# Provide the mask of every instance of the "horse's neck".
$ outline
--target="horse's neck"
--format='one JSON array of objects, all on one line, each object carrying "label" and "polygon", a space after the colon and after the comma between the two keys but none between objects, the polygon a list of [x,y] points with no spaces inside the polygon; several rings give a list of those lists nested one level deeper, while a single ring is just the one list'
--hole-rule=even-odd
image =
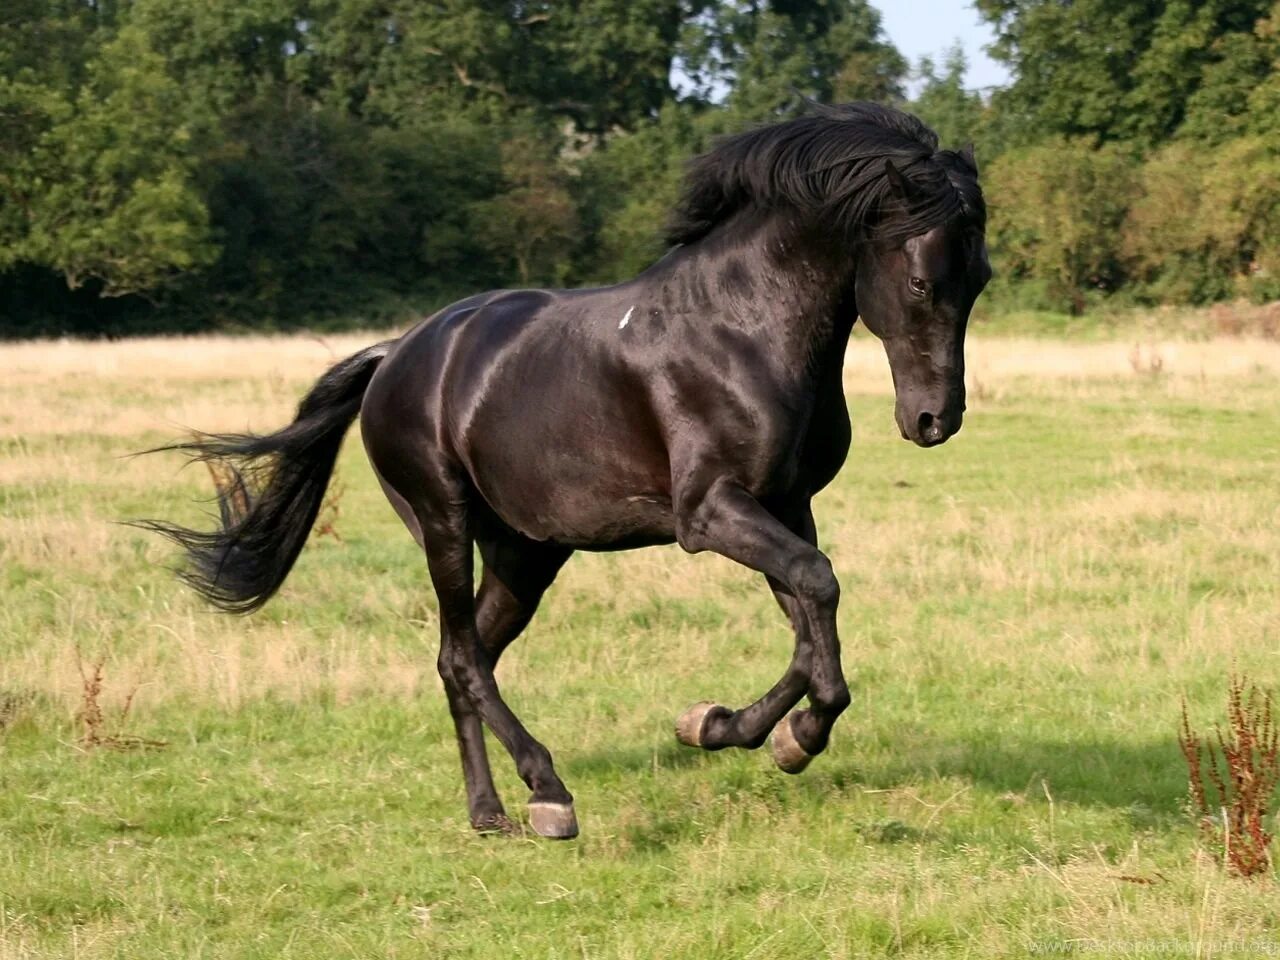
[{"label": "horse's neck", "polygon": [[841,358],[857,313],[852,294],[854,265],[852,254],[844,256],[828,239],[796,239],[796,232],[768,219],[728,225],[662,264],[663,299],[697,307],[708,322],[720,323],[767,343],[770,353],[779,360],[810,369],[834,353]]}]

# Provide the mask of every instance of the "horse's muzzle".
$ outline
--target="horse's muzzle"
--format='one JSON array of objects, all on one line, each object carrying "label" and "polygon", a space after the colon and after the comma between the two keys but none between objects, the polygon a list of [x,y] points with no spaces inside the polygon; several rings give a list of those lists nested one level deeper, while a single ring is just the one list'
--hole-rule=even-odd
[{"label": "horse's muzzle", "polygon": [[902,437],[922,447],[933,447],[943,443],[960,430],[963,420],[963,409],[952,414],[936,415],[929,411],[921,411],[913,420],[900,414],[896,417]]}]

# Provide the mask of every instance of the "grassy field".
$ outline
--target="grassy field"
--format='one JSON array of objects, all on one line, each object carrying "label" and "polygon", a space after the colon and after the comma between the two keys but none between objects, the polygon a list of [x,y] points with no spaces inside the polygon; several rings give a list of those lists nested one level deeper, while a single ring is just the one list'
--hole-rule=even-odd
[{"label": "grassy field", "polygon": [[[1154,342],[973,339],[966,429],[942,449],[922,451],[896,438],[886,363],[877,345],[858,335],[847,368],[856,447],[839,481],[818,500],[818,529],[844,584],[840,622],[854,701],[826,754],[798,779],[776,772],[766,751],[699,754],[676,745],[671,722],[693,700],[745,703],[780,675],[791,650],[786,624],[759,579],[718,558],[665,549],[574,559],[499,674],[514,707],[552,750],[576,800],[584,835],[574,843],[476,838],[467,826],[452,728],[434,668],[435,609],[420,555],[377,489],[357,441],[343,451],[332,536],[314,537],[281,595],[251,620],[211,614],[170,578],[171,548],[112,520],[149,515],[194,522],[208,509],[209,477],[172,456],[121,458],[194,426],[209,430],[275,427],[325,365],[374,337],[0,345],[0,957],[764,958],[894,956],[1251,956],[1280,954],[1277,878],[1234,880],[1197,846],[1175,734],[1182,696],[1201,728],[1220,720],[1231,665],[1275,685],[1280,622],[1280,344],[1256,341]],[[81,668],[102,659],[105,732],[166,742],[150,749],[86,748],[80,741]],[[523,813],[525,791],[500,751],[494,764],[511,813]]]}]

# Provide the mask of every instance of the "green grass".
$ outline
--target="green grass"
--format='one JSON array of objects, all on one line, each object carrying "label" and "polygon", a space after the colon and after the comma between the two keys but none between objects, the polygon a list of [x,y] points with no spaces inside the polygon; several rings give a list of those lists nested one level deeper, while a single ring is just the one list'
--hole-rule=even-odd
[{"label": "green grass", "polygon": [[[171,404],[189,396],[263,428],[277,422],[312,370],[270,390],[225,372],[200,381],[60,375],[0,392],[25,404],[0,437],[0,957],[342,957],[719,958],[1020,956],[1074,952],[1134,956],[1252,956],[1280,950],[1280,901],[1274,876],[1250,883],[1229,877],[1198,846],[1175,736],[1181,696],[1202,729],[1220,718],[1232,664],[1274,688],[1280,618],[1280,381],[1265,372],[1218,378],[1007,379],[973,402],[964,431],[944,448],[923,452],[896,439],[889,398],[870,386],[851,395],[856,447],[840,479],[818,500],[818,527],[844,585],[840,624],[854,700],[828,751],[798,778],[776,772],[766,751],[702,754],[676,745],[671,724],[685,705],[709,697],[736,706],[761,694],[784,668],[791,647],[784,620],[758,578],[720,559],[667,549],[574,559],[499,673],[512,706],[550,748],[575,798],[584,834],[573,843],[476,838],[468,828],[451,722],[434,673],[435,609],[420,556],[376,488],[357,441],[343,452],[338,540],[315,538],[280,596],[254,619],[232,619],[207,612],[164,571],[171,550],[109,520],[143,514],[197,520],[208,477],[168,459],[118,461],[117,455],[167,438]],[[118,731],[168,742],[154,750],[86,750],[78,746],[76,650],[105,660],[104,706]],[[105,396],[112,412],[153,411],[153,428],[59,428],[60,418]],[[527,796],[500,747],[490,743],[500,788],[513,815]],[[114,713],[136,686],[134,707],[122,721]]]}]

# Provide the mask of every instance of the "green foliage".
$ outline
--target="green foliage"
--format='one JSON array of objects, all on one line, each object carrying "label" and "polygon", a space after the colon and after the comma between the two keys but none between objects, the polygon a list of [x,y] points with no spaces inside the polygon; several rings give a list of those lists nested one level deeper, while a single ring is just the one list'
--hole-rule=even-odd
[{"label": "green foliage", "polygon": [[25,91],[29,108],[19,129],[29,160],[9,173],[16,215],[5,216],[7,261],[28,260],[47,264],[63,273],[72,289],[89,279],[100,281],[105,296],[157,288],[170,274],[207,264],[212,258],[205,206],[189,180],[194,165],[189,132],[182,121],[183,100],[180,88],[166,74],[163,60],[140,30],[128,26],[106,43],[88,67],[86,82],[73,100],[33,86],[9,85],[6,99],[15,106]]},{"label": "green foliage", "polygon": [[334,270],[378,287],[360,293],[417,293],[431,297],[456,291],[461,285],[488,286],[503,274],[472,233],[468,216],[477,196],[491,196],[502,187],[498,149],[491,132],[463,123],[444,124],[434,132],[390,128],[372,129],[328,108],[297,104],[286,90],[242,108],[224,122],[222,146],[210,155],[202,176],[209,184],[210,205],[221,243],[221,256],[207,276],[204,295],[225,320],[251,309],[263,319],[286,322],[291,313],[322,314],[333,309],[360,309],[361,297],[347,293]]},{"label": "green foliage", "polygon": [[1215,145],[1245,132],[1250,122],[1250,95],[1271,70],[1266,45],[1254,34],[1241,32],[1220,37],[1213,44],[1211,60],[1204,66],[1200,87],[1187,98],[1186,116],[1179,130],[1180,137],[1205,144]]},{"label": "green foliage", "polygon": [[38,148],[57,118],[67,111],[66,101],[59,92],[36,81],[29,71],[22,71],[12,78],[0,77],[0,269],[11,268],[24,258],[35,206],[39,201],[38,192],[42,171]]},{"label": "green foliage", "polygon": [[82,5],[77,12],[74,4],[46,4],[41,0],[14,0],[0,9],[0,269],[10,268],[23,260],[45,173],[40,147],[51,128],[70,113],[69,99],[83,76],[95,25]]},{"label": "green foliage", "polygon": [[1069,4],[1050,0],[977,0],[976,7],[998,31],[992,54],[1007,63],[1015,74],[1014,84],[997,99],[1001,108],[1025,115],[1031,135],[1093,135],[1105,141],[1123,140],[1151,146],[1173,135],[1182,123],[1190,100],[1200,88],[1206,72],[1213,75],[1211,87],[1224,85],[1222,65],[1246,76],[1260,67],[1256,58],[1237,64],[1227,58],[1237,49],[1232,37],[1251,34],[1258,20],[1267,15],[1274,0],[1078,0]]},{"label": "green foliage", "polygon": [[645,121],[672,97],[669,77],[683,18],[701,8],[674,0],[587,0],[555,5],[491,4],[472,2],[424,4],[408,0],[314,0],[304,34],[294,39],[299,54],[289,58],[290,72],[326,98],[375,122],[411,123],[428,117],[464,113],[491,118],[509,117],[513,111],[530,111],[571,121],[577,128],[599,133],[617,126],[631,128]]},{"label": "green foliage", "polygon": [[879,13],[865,0],[792,0],[765,5],[724,0],[688,33],[685,68],[701,81],[703,96],[709,96],[716,85],[732,88],[726,101],[732,124],[773,119],[797,110],[805,98],[821,101],[864,99],[900,100],[907,64],[899,52],[882,38]]},{"label": "green foliage", "polygon": [[[903,101],[908,65],[884,36],[870,0],[586,0],[542,6],[403,0],[6,0],[0,23],[0,334],[314,324],[361,318],[393,322],[471,291],[520,284],[584,284],[633,276],[662,255],[661,230],[687,158],[720,134],[794,114],[810,99]],[[974,142],[992,205],[993,303],[1079,310],[1103,298],[1185,302],[1277,296],[1272,152],[1280,142],[1280,0],[978,0],[976,6],[998,32],[994,52],[1015,74],[1010,88],[980,94],[968,88],[961,49],[919,62],[914,109],[936,128],[945,147]]]},{"label": "green foliage", "polygon": [[990,207],[989,241],[994,257],[1006,273],[1005,281],[1031,280],[1047,300],[1041,306],[1082,311],[1091,292],[1112,290],[1123,280],[1121,232],[1134,183],[1135,161],[1127,149],[1110,145],[1096,148],[1086,140],[1057,138],[1040,145],[1004,155],[988,168],[985,178]]},{"label": "green foliage", "polygon": [[[979,0],[977,7],[999,31],[994,53],[1014,69],[1014,85],[994,96],[978,129],[995,132],[997,148],[1010,148],[986,182],[994,207],[993,234],[998,296],[1024,304],[1082,307],[1101,294],[1120,290],[1142,300],[1199,303],[1230,297],[1280,297],[1277,279],[1275,167],[1280,130],[1280,3],[1270,0],[1082,0],[1069,4],[1038,0]],[[925,90],[937,97],[936,79]]]},{"label": "green foliage", "polygon": [[1254,31],[1262,51],[1262,55],[1269,64],[1270,69],[1258,78],[1256,84],[1248,94],[1246,102],[1245,127],[1249,132],[1280,138],[1280,0],[1275,0],[1268,16],[1255,24]]},{"label": "green foliage", "polygon": [[580,202],[580,218],[595,242],[594,249],[585,250],[578,256],[579,282],[609,283],[633,276],[658,259],[664,253],[660,229],[677,197],[685,159],[706,145],[718,117],[713,114],[694,115],[689,109],[676,104],[664,109],[657,122],[631,134],[621,133],[607,138],[581,161],[577,192]]},{"label": "green foliage", "polygon": [[[864,0],[807,0],[762,6],[703,0],[585,0],[557,6],[425,5],[404,0],[227,0],[140,0],[89,7],[20,1],[5,17],[13,43],[0,38],[0,114],[7,135],[0,156],[0,296],[25,316],[6,321],[16,331],[50,322],[21,305],[35,269],[55,269],[97,293],[141,292],[100,328],[105,332],[161,313],[204,324],[281,325],[383,309],[379,304],[434,303],[468,291],[509,284],[564,283],[637,272],[661,254],[660,228],[686,158],[712,135],[798,107],[797,93],[819,99],[899,96],[904,61],[880,34],[878,13]],[[670,81],[676,61],[691,79],[702,76],[711,86],[680,101]],[[53,307],[54,329],[65,329],[74,311]],[[52,56],[32,57],[37,44]]]},{"label": "green foliage", "polygon": [[1177,302],[1200,303],[1237,295],[1261,300],[1280,298],[1280,155],[1275,142],[1255,137],[1236,138],[1212,153],[1185,142],[1172,143],[1153,156],[1141,171],[1141,195],[1132,207],[1126,227],[1126,249],[1156,297]]},{"label": "green foliage", "polygon": [[943,146],[955,148],[977,140],[983,130],[985,109],[980,95],[966,88],[964,82],[967,65],[963,49],[958,43],[947,54],[939,74],[932,59],[924,58],[919,65],[918,74],[923,83],[921,90],[911,105],[912,110],[936,131]]},{"label": "green foliage", "polygon": [[503,144],[501,166],[505,189],[491,199],[477,204],[473,211],[472,223],[480,241],[499,264],[508,258],[514,262],[516,274],[522,287],[534,283],[549,285],[561,281],[566,264],[560,252],[572,241],[577,225],[576,214],[564,172],[557,161],[556,144],[543,142],[536,134],[516,133]]},{"label": "green foliage", "polygon": [[162,52],[170,74],[180,82],[187,96],[187,110],[206,128],[252,100],[258,94],[285,82],[307,62],[307,7],[291,0],[221,0],[215,3],[176,0],[130,0],[126,21],[145,33]]}]

